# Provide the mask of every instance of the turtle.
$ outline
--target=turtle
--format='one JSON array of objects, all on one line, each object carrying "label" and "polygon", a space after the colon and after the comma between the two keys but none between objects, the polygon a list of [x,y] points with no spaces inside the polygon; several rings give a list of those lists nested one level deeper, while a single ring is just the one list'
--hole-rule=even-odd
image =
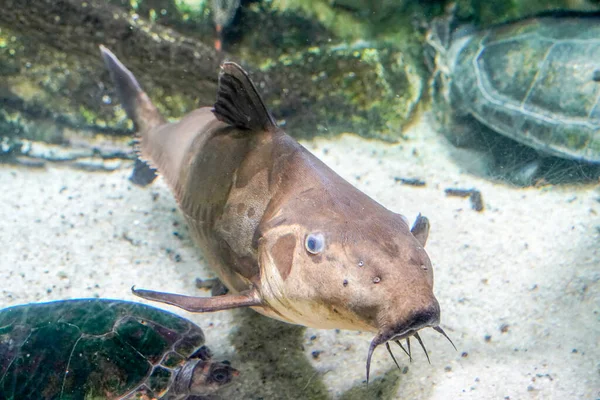
[{"label": "turtle", "polygon": [[485,136],[479,143],[490,146],[489,130],[531,148],[544,157],[550,156],[596,166],[600,163],[600,12],[555,11],[542,13],[478,29],[458,24],[453,16],[453,8],[448,18],[438,18],[432,22],[426,36],[425,59],[433,72],[430,84],[430,91],[433,102],[433,112],[439,127],[455,145],[468,145],[474,135]]},{"label": "turtle", "polygon": [[19,305],[0,310],[0,398],[8,400],[31,399],[59,399],[63,400],[94,399],[146,399],[197,400],[206,398],[239,374],[227,361],[214,361],[209,348],[204,345],[205,338],[202,330],[190,321],[169,312],[144,304],[126,301],[94,298],[67,300]]}]

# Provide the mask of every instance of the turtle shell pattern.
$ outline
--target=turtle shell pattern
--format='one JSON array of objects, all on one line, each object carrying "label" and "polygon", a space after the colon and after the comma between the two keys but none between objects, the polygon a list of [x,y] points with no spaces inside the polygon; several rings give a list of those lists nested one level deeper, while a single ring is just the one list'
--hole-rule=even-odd
[{"label": "turtle shell pattern", "polygon": [[191,355],[200,349],[204,342],[204,335],[201,329],[185,319],[168,312],[142,304],[123,301],[99,299],[83,299],[17,306],[0,310],[0,399],[65,399],[157,398],[168,389],[174,369],[182,366]]},{"label": "turtle shell pattern", "polygon": [[468,113],[495,131],[545,153],[560,157],[600,163],[600,15],[566,13],[562,15],[547,15],[499,25],[454,40],[448,54],[450,65],[452,86],[450,92],[452,107],[459,113]]}]

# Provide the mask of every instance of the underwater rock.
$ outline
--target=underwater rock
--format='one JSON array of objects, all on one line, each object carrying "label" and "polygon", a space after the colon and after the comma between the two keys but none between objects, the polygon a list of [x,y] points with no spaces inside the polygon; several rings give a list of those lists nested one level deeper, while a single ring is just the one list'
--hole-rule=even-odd
[{"label": "underwater rock", "polygon": [[102,159],[95,157],[89,157],[85,158],[79,159],[72,164],[74,168],[91,172],[101,172],[103,171],[108,172],[113,171],[118,169],[122,166],[123,162],[117,159],[113,160]]},{"label": "underwater rock", "polygon": [[[125,49],[142,71],[150,62],[157,73],[151,80],[153,89],[161,93],[175,93],[159,105],[173,115],[192,106],[198,101],[203,101],[202,94],[217,88],[213,73],[218,69],[219,61],[216,52],[199,41],[186,38],[167,28],[149,23],[135,14],[103,2],[70,0],[60,2],[46,1],[28,2],[8,1],[0,15],[0,73],[3,83],[0,88],[0,99],[5,105],[0,123],[15,125],[12,130],[3,130],[26,138],[63,143],[63,127],[87,131],[90,136],[99,132],[127,132],[132,128],[124,113],[111,105],[113,93],[107,93],[102,82],[108,77],[96,57],[98,43],[108,43],[119,49]],[[34,128],[40,121],[52,123],[59,132],[53,132],[51,140]],[[185,79],[194,75],[194,87],[190,88]]]},{"label": "underwater rock", "polygon": [[[372,137],[394,141],[401,137],[402,131],[415,115],[424,86],[422,72],[410,55],[393,48],[377,48],[372,43],[360,42],[350,45],[315,47],[296,53],[282,55],[270,65],[264,65],[265,75],[272,76],[265,88],[265,96],[273,107],[273,114],[292,136],[308,138],[317,135],[333,135],[345,132],[353,132],[365,137]],[[283,87],[283,93],[278,97],[273,96],[273,89],[269,90],[269,85],[276,88]],[[282,77],[277,71],[288,70],[288,77]]]},{"label": "underwater rock", "polygon": [[[146,88],[162,113],[169,118],[177,118],[200,105],[211,104],[216,87],[216,72],[223,57],[248,59],[253,79],[262,87],[275,116],[286,122],[286,129],[297,137],[301,131],[311,135],[332,134],[349,131],[366,136],[395,140],[400,137],[402,129],[413,117],[422,92],[424,76],[415,35],[396,45],[379,42],[346,44],[326,27],[290,9],[268,12],[256,6],[240,9],[238,19],[255,23],[252,27],[233,21],[231,30],[251,28],[232,50],[239,57],[232,57],[213,49],[214,34],[208,14],[192,14],[178,2],[135,1],[113,0],[109,2],[76,0],[27,2],[6,0],[0,18],[0,103],[0,128],[6,153],[17,150],[22,139],[68,145],[74,136],[80,141],[91,140],[96,134],[128,135],[133,127],[121,108],[113,106],[114,93],[107,74],[96,56],[99,43],[109,46],[118,54],[126,54],[132,70],[146,82]],[[262,46],[265,56],[253,46],[260,43],[253,40],[261,35],[271,40],[274,35],[264,35],[261,23],[273,20],[275,27],[294,20],[296,25],[283,35],[275,29],[283,41]]]}]

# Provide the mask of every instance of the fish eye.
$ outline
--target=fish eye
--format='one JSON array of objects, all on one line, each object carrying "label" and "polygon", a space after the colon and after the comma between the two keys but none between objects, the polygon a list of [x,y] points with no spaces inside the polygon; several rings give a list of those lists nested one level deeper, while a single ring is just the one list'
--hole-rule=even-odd
[{"label": "fish eye", "polygon": [[212,371],[211,376],[214,381],[219,384],[223,384],[224,383],[228,380],[229,376],[229,372],[227,369],[223,368],[217,368]]},{"label": "fish eye", "polygon": [[319,233],[312,233],[307,236],[305,242],[305,247],[308,252],[312,254],[317,254],[323,251],[325,247],[325,240],[323,234]]}]

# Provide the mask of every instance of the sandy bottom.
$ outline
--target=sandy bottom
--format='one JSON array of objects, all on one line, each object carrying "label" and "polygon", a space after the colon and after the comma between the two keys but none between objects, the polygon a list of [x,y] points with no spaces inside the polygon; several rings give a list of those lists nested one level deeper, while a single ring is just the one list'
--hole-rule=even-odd
[{"label": "sandy bottom", "polygon": [[[331,140],[317,140],[303,144],[352,183],[389,208],[413,220],[420,211],[430,219],[432,227],[427,248],[435,270],[435,292],[442,309],[442,325],[457,346],[458,351],[432,329],[421,334],[431,356],[431,366],[414,340],[412,364],[397,348],[396,356],[404,371],[387,373],[394,376],[392,392],[363,392],[362,398],[449,399],[592,399],[600,397],[600,216],[600,192],[597,186],[517,188],[488,181],[466,173],[452,161],[451,149],[423,123],[410,130],[407,143],[391,145],[347,135]],[[172,196],[161,179],[148,188],[138,188],[126,180],[131,170],[123,168],[111,173],[85,172],[48,163],[42,170],[0,164],[0,305],[4,307],[24,303],[93,296],[134,300],[129,290],[132,286],[196,295],[195,278],[213,276],[191,241]],[[352,398],[347,389],[364,387],[366,355],[371,335],[356,332],[307,329],[302,332],[302,350],[315,373],[301,377],[305,390],[318,382],[324,383],[331,398]],[[218,358],[229,358],[244,376],[226,398],[255,398],[261,377],[250,370],[252,363],[239,357],[230,334],[240,314],[231,311],[195,316],[171,307],[165,307],[198,323],[206,332],[208,343]],[[444,188],[476,188],[482,192],[485,208],[482,213],[472,210],[468,199],[445,196]],[[383,346],[375,351],[371,375],[377,378],[396,368]],[[427,182],[424,187],[403,185],[394,178],[419,178]],[[305,398],[301,394],[289,395],[279,392],[263,398]]]}]

